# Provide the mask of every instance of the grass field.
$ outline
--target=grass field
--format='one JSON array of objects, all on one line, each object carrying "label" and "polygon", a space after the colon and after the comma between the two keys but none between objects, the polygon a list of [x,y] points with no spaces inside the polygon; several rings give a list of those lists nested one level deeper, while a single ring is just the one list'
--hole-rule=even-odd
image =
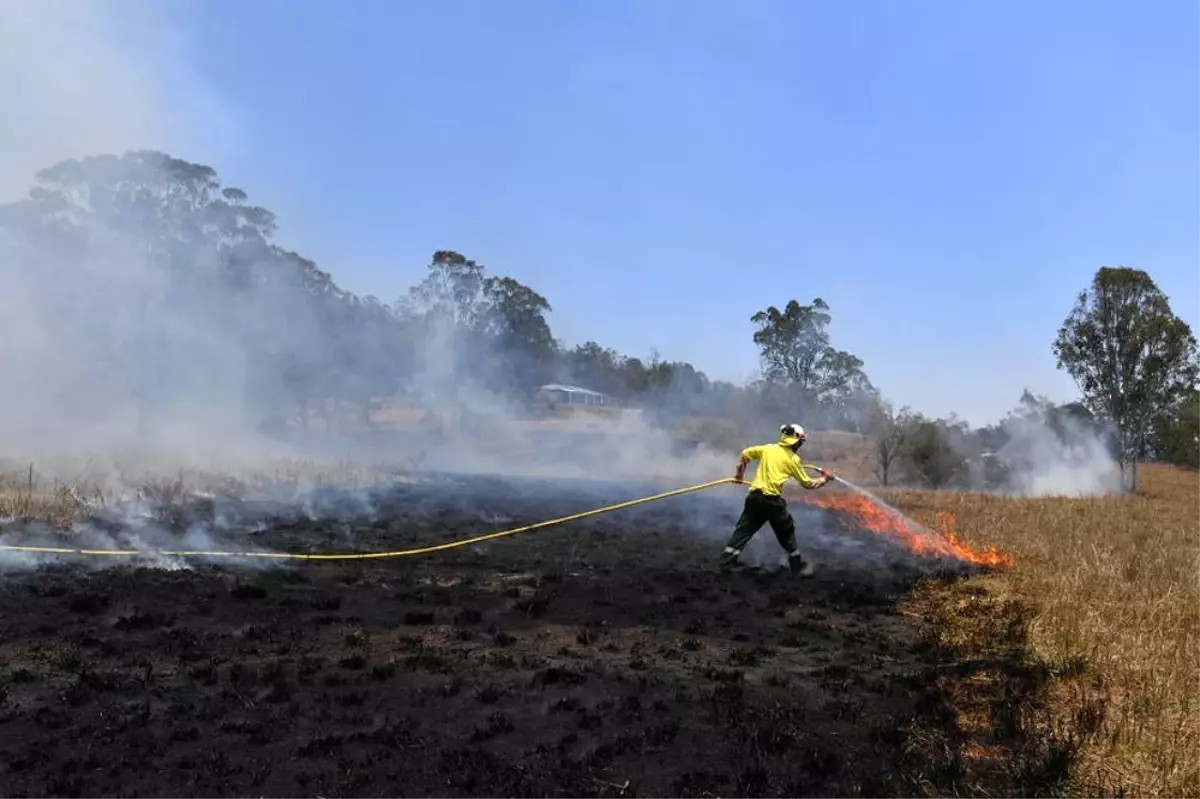
[{"label": "grass field", "polygon": [[[905,556],[887,541],[821,509],[795,508],[822,569],[808,581],[774,567],[718,577],[714,558],[739,512],[740,494],[731,489],[592,517],[552,530],[419,557],[267,565],[237,561],[83,563],[69,556],[37,568],[18,555],[0,583],[6,630],[0,640],[0,795],[423,796],[881,796],[926,793],[921,776],[940,767],[909,741],[945,726],[935,679],[945,664],[923,641],[921,622],[897,613],[897,601],[934,565]],[[170,504],[119,519],[103,514],[90,526],[60,533],[5,520],[0,535],[11,545],[58,543],[114,548],[131,536],[171,546],[203,531],[207,548],[295,552],[396,551],[517,526],[647,493],[650,487],[615,482],[442,475],[415,484],[390,483],[369,497],[339,487],[298,501],[174,501],[182,492],[167,484],[149,490]],[[49,518],[63,509],[56,493],[39,506],[38,479],[13,477],[17,501]]]},{"label": "grass field", "polygon": [[[921,714],[921,724],[905,730],[907,746],[919,764],[914,792],[930,795],[1044,795],[1067,787],[1074,795],[1200,796],[1200,477],[1195,472],[1148,464],[1140,495],[1089,499],[1018,499],[952,492],[888,491],[885,498],[905,513],[937,530],[952,524],[958,535],[975,546],[993,546],[1014,556],[1017,564],[1003,573],[961,580],[929,580],[919,584],[902,604],[903,611],[923,632],[921,658],[931,666],[937,702]],[[74,484],[51,484],[27,472],[12,472],[0,479],[0,514],[62,523],[98,502],[96,492]],[[179,488],[168,482],[136,489],[168,500]],[[316,480],[297,466],[297,479]]]},{"label": "grass field", "polygon": [[[1029,746],[1022,752],[1001,752],[980,748],[957,756],[995,762],[998,769],[1018,769],[1033,759],[1060,759],[1077,795],[1200,796],[1200,477],[1195,472],[1147,464],[1141,495],[1098,499],[1009,499],[979,495],[896,491],[887,498],[912,517],[935,526],[943,513],[953,514],[959,533],[975,543],[993,545],[1016,556],[1016,565],[1003,575],[926,587],[913,595],[908,610],[927,619],[938,647],[980,659],[980,670],[949,681],[946,688],[965,728],[998,721],[1021,726]],[[1014,679],[1036,680],[1038,687],[1019,710],[1001,707]]]}]

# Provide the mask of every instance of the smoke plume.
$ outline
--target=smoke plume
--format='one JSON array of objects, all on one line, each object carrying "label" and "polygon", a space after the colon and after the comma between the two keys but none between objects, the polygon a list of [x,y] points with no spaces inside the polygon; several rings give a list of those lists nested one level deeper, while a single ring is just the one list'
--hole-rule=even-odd
[{"label": "smoke plume", "polygon": [[[215,94],[187,68],[184,42],[156,7],[47,0],[35,3],[4,3],[0,13],[0,179],[0,271],[0,357],[7,387],[0,397],[0,458],[36,462],[42,472],[73,476],[89,458],[92,475],[111,475],[130,453],[176,454],[236,460],[243,440],[239,409],[248,373],[235,337],[216,331],[211,324],[215,298],[170,298],[170,279],[154,255],[149,233],[105,219],[101,199],[66,190],[67,203],[49,209],[58,198],[32,198],[36,172],[64,160],[146,147],[204,147],[212,157],[224,151],[228,118]],[[130,394],[159,399],[138,403],[157,412],[140,414]],[[179,252],[203,269],[204,252]]]},{"label": "smoke plume", "polygon": [[1023,496],[1090,496],[1120,491],[1122,486],[1121,472],[1109,445],[1105,427],[1077,404],[1058,406],[1027,392],[1022,398],[1020,406],[1000,424],[999,433],[1002,444],[983,459],[974,476],[976,482],[997,483],[1006,491]]},{"label": "smoke plume", "polygon": [[[733,463],[702,434],[686,448],[662,421],[694,415],[706,379],[688,366],[658,386],[652,415],[628,408],[541,418],[531,410],[530,395],[538,383],[570,378],[536,369],[553,340],[538,310],[543,298],[513,280],[500,279],[503,320],[475,308],[480,277],[467,272],[442,295],[418,292],[402,310],[343,290],[327,271],[284,246],[288,232],[229,175],[192,160],[221,159],[237,131],[226,105],[188,66],[188,44],[156,7],[43,0],[0,5],[0,235],[0,356],[6,388],[0,395],[0,474],[33,462],[42,481],[87,482],[111,498],[70,531],[78,546],[207,548],[264,522],[237,505],[184,524],[164,522],[160,508],[128,493],[142,483],[179,475],[189,502],[258,490],[305,518],[351,518],[373,524],[388,496],[367,488],[324,489],[319,482],[344,482],[366,463],[376,484],[439,472],[527,478],[522,487],[571,512],[677,485],[707,481],[731,474]],[[681,531],[718,541],[726,536],[739,510],[740,488],[710,502],[675,502],[674,523]],[[401,397],[408,420],[385,429],[367,424],[376,397]],[[484,502],[460,492],[453,501],[500,521],[511,517],[497,501],[517,490],[511,484]],[[813,520],[808,525],[826,549],[846,555],[857,547]],[[5,541],[44,537],[49,530],[4,525]],[[1014,454],[1029,456],[1043,469],[1060,462],[1032,444]],[[767,441],[782,420],[773,413],[753,418]],[[1059,472],[1039,472],[1033,491],[1066,480]],[[722,386],[727,406],[737,406],[737,388]],[[353,547],[353,525],[345,525],[339,543]],[[6,562],[36,564],[37,558],[6,554]],[[1039,441],[1028,427],[1010,441]],[[763,391],[788,408],[791,394]],[[220,487],[232,478],[241,481],[236,493]]]}]

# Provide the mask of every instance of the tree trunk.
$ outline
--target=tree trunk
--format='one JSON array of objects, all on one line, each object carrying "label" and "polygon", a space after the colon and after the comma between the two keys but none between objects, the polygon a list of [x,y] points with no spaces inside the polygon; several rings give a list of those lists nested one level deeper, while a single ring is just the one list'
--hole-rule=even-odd
[{"label": "tree trunk", "polygon": [[1132,491],[1136,493],[1139,488],[1139,471],[1138,464],[1140,459],[1145,456],[1146,446],[1146,424],[1143,422],[1139,429],[1137,449],[1135,451],[1132,464]]},{"label": "tree trunk", "polygon": [[1131,433],[1124,429],[1118,429],[1117,434],[1118,438],[1117,447],[1117,463],[1120,472],[1123,491],[1129,492],[1135,490],[1136,484],[1136,457],[1131,457],[1134,448],[1130,446]]}]

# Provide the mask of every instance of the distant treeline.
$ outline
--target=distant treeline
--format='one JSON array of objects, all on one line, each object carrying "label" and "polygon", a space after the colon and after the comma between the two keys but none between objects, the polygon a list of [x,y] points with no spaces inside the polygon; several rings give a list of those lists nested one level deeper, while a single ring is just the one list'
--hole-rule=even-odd
[{"label": "distant treeline", "polygon": [[[955,419],[932,420],[909,410],[892,410],[868,379],[863,362],[830,342],[831,309],[819,297],[804,305],[795,299],[746,315],[762,360],[762,378],[744,385],[712,380],[688,362],[626,356],[592,341],[572,347],[555,338],[546,318],[552,304],[535,289],[451,250],[434,252],[425,278],[393,303],[345,291],[316,263],[275,243],[276,218],[237,188],[222,186],[214,169],[156,152],[142,151],[65,161],[39,172],[27,199],[0,208],[0,253],[13,275],[14,318],[29,328],[24,380],[36,380],[33,360],[49,357],[57,362],[46,378],[60,396],[72,385],[143,414],[174,408],[191,399],[237,407],[248,419],[268,425],[281,408],[306,409],[312,402],[337,399],[369,407],[370,397],[402,394],[452,403],[456,386],[494,393],[520,408],[538,386],[553,382],[580,385],[645,410],[668,426],[688,416],[736,421],[751,436],[766,435],[781,421],[802,420],[810,426],[866,433],[879,443],[883,473],[900,464],[933,485],[950,482],[957,467],[940,465],[945,451],[968,459],[1003,447],[1010,423],[973,431]],[[1196,465],[1195,339],[1169,310],[1144,272],[1102,269],[1054,344],[1061,363],[1080,382],[1082,401],[1058,408],[1027,394],[1015,414],[1037,413],[1064,436],[1080,427],[1103,430],[1118,457],[1150,456]],[[1114,325],[1127,342],[1114,345]]]}]

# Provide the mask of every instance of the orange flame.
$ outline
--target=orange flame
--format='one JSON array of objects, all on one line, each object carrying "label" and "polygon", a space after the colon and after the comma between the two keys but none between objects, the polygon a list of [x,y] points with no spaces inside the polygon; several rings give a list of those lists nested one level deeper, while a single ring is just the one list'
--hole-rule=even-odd
[{"label": "orange flame", "polygon": [[939,512],[940,531],[930,531],[901,515],[878,505],[862,494],[852,491],[838,491],[829,493],[797,495],[792,498],[810,505],[834,511],[853,518],[856,523],[855,529],[868,531],[888,538],[916,555],[950,557],[976,565],[994,567],[1010,567],[1014,559],[990,546],[977,550],[964,543],[954,530],[955,518],[951,513]]}]

